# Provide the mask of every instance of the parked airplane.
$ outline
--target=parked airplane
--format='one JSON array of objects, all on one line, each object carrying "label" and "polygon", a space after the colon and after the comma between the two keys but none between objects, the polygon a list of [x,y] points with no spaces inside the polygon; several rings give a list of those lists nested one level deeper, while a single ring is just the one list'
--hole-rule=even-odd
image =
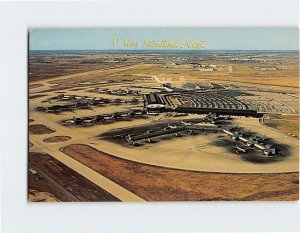
[{"label": "parked airplane", "polygon": [[191,126],[192,124],[192,122],[187,122],[181,121],[182,124],[186,126]]}]

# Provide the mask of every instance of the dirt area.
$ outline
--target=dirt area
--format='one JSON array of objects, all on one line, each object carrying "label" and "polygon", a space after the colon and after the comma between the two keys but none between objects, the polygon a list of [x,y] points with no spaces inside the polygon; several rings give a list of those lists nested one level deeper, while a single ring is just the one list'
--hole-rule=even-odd
[{"label": "dirt area", "polygon": [[65,90],[66,88],[70,88],[68,87],[56,87],[58,88],[53,88],[40,91],[36,92],[37,93],[47,93],[61,90]]},{"label": "dirt area", "polygon": [[30,141],[29,143],[29,147],[30,149],[33,145]]},{"label": "dirt area", "polygon": [[43,97],[48,95],[33,95],[28,97],[30,98],[28,99],[33,99]]},{"label": "dirt area", "polygon": [[41,87],[44,85],[42,84],[31,84],[30,86],[29,84],[29,89],[31,89]]},{"label": "dirt area", "polygon": [[47,143],[54,143],[63,142],[67,141],[71,139],[71,137],[67,136],[52,136],[54,137],[45,138],[43,141]]},{"label": "dirt area", "polygon": [[75,91],[84,90],[84,88],[75,88],[73,89],[69,90],[71,91]]},{"label": "dirt area", "polygon": [[190,201],[195,200],[298,200],[299,196],[299,173],[251,174],[234,174],[203,172],[197,172],[175,169],[171,169],[139,163],[115,157],[97,150],[89,146],[80,144],[75,144],[60,148],[63,152],[132,192],[144,199],[148,201],[181,201],[186,200]]},{"label": "dirt area", "polygon": [[59,199],[58,199],[51,194],[46,192],[39,192],[35,190],[31,190],[30,188],[29,193],[29,202],[59,202]]},{"label": "dirt area", "polygon": [[33,124],[35,125],[30,125],[29,128],[29,132],[32,134],[49,134],[55,132],[55,130],[48,127],[44,125],[40,124]]},{"label": "dirt area", "polygon": [[291,134],[295,135],[299,137],[299,116],[283,115],[269,115],[270,119],[265,119],[264,121],[265,125]]},{"label": "dirt area", "polygon": [[102,69],[121,66],[125,64],[129,64],[132,62],[123,60],[121,64],[117,61],[114,60],[115,55],[111,55],[112,58],[108,59],[107,54],[103,54],[95,52],[89,52],[85,54],[81,54],[69,52],[65,53],[39,52],[31,52],[29,59],[29,81],[35,81],[47,79],[61,75],[68,75],[76,73],[81,72],[97,69],[101,67]]},{"label": "dirt area", "polygon": [[[47,154],[30,152],[29,155],[29,178],[28,185],[29,189],[37,190],[40,192],[47,192],[51,193],[61,201],[83,201],[118,201],[118,199],[113,196],[84,177],[74,171],[51,156]],[[36,176],[40,178],[36,179]],[[54,189],[51,189],[53,185]]]}]

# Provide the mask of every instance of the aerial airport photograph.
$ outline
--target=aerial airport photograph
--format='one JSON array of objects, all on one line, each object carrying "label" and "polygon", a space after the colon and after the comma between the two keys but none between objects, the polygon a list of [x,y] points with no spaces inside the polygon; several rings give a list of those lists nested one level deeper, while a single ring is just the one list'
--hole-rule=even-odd
[{"label": "aerial airport photograph", "polygon": [[28,202],[139,202],[162,201],[299,201],[299,64],[298,29],[294,28],[134,28],[94,29],[90,28],[31,28],[28,33],[29,46],[28,53]]}]

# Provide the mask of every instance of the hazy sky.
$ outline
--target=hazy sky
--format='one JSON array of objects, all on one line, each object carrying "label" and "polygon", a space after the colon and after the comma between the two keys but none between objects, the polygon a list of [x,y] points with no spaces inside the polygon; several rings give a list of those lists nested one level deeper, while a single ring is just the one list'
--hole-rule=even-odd
[{"label": "hazy sky", "polygon": [[199,29],[122,29],[31,29],[29,38],[30,46],[30,50],[85,50],[120,49],[131,49],[120,45],[117,47],[113,47],[113,41],[114,37],[119,38],[121,42],[125,39],[129,39],[139,44],[138,48],[132,49],[148,49],[143,47],[143,42],[145,38],[157,41],[175,41],[177,38],[181,44],[187,39],[194,42],[201,41],[206,41],[205,48],[200,49],[233,50],[299,50],[298,37],[298,28],[268,28],[260,29],[256,28],[240,29],[225,28],[221,29],[214,28],[214,29],[205,28]]}]

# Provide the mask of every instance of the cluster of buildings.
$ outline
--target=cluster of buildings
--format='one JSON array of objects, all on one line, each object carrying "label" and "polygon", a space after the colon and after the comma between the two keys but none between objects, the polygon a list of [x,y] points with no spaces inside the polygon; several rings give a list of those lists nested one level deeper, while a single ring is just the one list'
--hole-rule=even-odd
[{"label": "cluster of buildings", "polygon": [[104,94],[117,95],[122,96],[129,95],[138,96],[140,95],[140,91],[138,90],[133,90],[128,88],[124,89],[111,90],[107,88],[97,88],[89,91],[91,92],[95,92]]},{"label": "cluster of buildings", "polygon": [[208,64],[198,63],[200,62],[194,62],[192,61],[188,63],[184,62],[185,63],[175,62],[174,62],[167,66],[167,67],[181,69],[191,69],[199,71],[210,72],[214,71],[223,70],[224,69],[224,65]]},{"label": "cluster of buildings", "polygon": [[255,70],[266,71],[275,71],[280,69],[277,67],[254,67]]},{"label": "cluster of buildings", "polygon": [[220,94],[208,92],[206,93],[161,93],[151,93],[143,95],[144,105],[147,111],[151,114],[158,114],[162,112],[173,112],[193,114],[203,114],[214,113],[218,115],[228,115],[245,116],[258,117],[262,116],[245,103],[236,99],[232,97]]}]

